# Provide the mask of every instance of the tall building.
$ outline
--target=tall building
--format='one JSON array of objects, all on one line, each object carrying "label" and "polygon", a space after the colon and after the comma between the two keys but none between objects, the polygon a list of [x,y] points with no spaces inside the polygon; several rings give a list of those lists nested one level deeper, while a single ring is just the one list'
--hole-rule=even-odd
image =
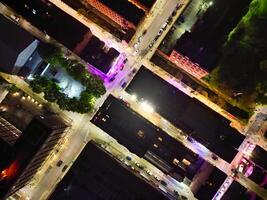
[{"label": "tall building", "polygon": [[13,159],[8,161],[9,165],[1,171],[0,178],[0,198],[4,198],[9,196],[27,184],[29,180],[33,177],[36,172],[40,167],[51,151],[55,146],[59,140],[64,134],[68,126],[62,119],[55,115],[51,115],[49,116],[36,116],[25,129],[22,133],[20,138],[14,144],[13,148],[9,147],[8,146],[1,151],[1,163],[5,156],[4,151],[5,153],[6,149],[11,148],[14,153]]}]

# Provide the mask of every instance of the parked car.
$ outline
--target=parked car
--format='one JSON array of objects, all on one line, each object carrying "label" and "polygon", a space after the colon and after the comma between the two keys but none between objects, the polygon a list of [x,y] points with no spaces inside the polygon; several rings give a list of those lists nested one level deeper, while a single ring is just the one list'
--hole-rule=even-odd
[{"label": "parked car", "polygon": [[121,85],[122,88],[125,88],[127,84],[127,82],[123,82]]},{"label": "parked car", "polygon": [[62,167],[62,172],[65,172],[68,167],[68,165],[64,165],[63,169]]},{"label": "parked car", "polygon": [[56,165],[59,167],[63,164],[63,161],[61,160],[59,160]]},{"label": "parked car", "polygon": [[252,162],[247,159],[248,158],[243,157],[236,168],[237,171],[241,173],[246,173],[246,172],[250,167],[254,165]]},{"label": "parked car", "polygon": [[166,187],[168,185],[165,181],[161,180],[160,183],[162,185]]},{"label": "parked car", "polygon": [[129,156],[126,156],[126,159],[130,161],[133,159]]},{"label": "parked car", "polygon": [[218,160],[218,156],[214,154],[211,155],[211,156],[213,160]]}]

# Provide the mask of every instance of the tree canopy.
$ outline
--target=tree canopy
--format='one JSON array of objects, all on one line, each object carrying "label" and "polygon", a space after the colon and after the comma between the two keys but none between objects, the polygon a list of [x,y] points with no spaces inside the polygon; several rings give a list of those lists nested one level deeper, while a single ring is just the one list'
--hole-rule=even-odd
[{"label": "tree canopy", "polygon": [[41,56],[47,62],[53,67],[61,67],[65,69],[69,75],[86,87],[85,91],[82,92],[79,99],[74,97],[70,98],[65,94],[61,90],[58,84],[54,81],[42,76],[36,76],[34,80],[30,81],[30,86],[34,92],[39,93],[44,92],[44,98],[48,101],[57,103],[61,109],[71,111],[82,113],[86,113],[92,111],[96,98],[100,97],[101,95],[105,94],[106,90],[104,86],[102,81],[97,77],[90,74],[84,65],[80,63],[75,59],[71,59],[64,55],[62,51],[58,48],[50,44],[41,44],[38,50]]},{"label": "tree canopy", "polygon": [[211,76],[215,76],[214,80],[216,80],[216,85],[222,86],[226,86],[233,92],[241,92],[244,94],[241,99],[244,98],[249,98],[253,97],[255,102],[267,103],[267,72],[266,68],[267,52],[267,0],[253,0],[250,5],[249,9],[245,16],[241,20],[236,27],[229,35],[227,41],[222,48],[222,57],[218,67],[212,72]]}]

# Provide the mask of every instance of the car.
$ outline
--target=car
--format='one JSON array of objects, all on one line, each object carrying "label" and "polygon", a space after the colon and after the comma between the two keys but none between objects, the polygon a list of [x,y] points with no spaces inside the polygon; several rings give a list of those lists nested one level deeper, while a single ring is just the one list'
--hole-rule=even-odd
[{"label": "car", "polygon": [[151,171],[147,170],[146,169],[146,173],[151,176],[153,175]]},{"label": "car", "polygon": [[174,17],[177,13],[177,10],[174,10],[171,15]]},{"label": "car", "polygon": [[246,158],[244,157],[243,156],[236,168],[236,172],[237,171],[241,173],[246,173],[248,169],[254,166],[254,164]]},{"label": "car", "polygon": [[237,170],[238,172],[243,173],[244,173],[245,167],[246,166],[242,163],[238,165]]},{"label": "car", "polygon": [[166,187],[168,185],[165,181],[161,180],[160,183],[162,185]]},{"label": "car", "polygon": [[132,46],[135,48],[137,48],[138,44],[139,43],[136,43]]},{"label": "car", "polygon": [[160,181],[160,178],[158,176],[154,175],[154,178],[158,181]]},{"label": "car", "polygon": [[63,161],[61,160],[59,160],[56,165],[59,167],[63,164]]},{"label": "car", "polygon": [[139,165],[138,168],[142,170],[145,168],[141,165]]},{"label": "car", "polygon": [[127,84],[127,82],[123,82],[121,85],[122,88],[125,88]]},{"label": "car", "polygon": [[64,172],[68,167],[68,165],[64,165],[63,169],[62,167],[62,172]]},{"label": "car", "polygon": [[180,9],[184,4],[182,4],[178,3],[175,8],[176,11]]},{"label": "car", "polygon": [[171,24],[173,20],[172,16],[171,18],[170,16],[167,21],[168,24]]},{"label": "car", "polygon": [[188,136],[187,139],[189,142],[193,143],[194,141],[194,139],[193,138]]},{"label": "car", "polygon": [[142,34],[143,37],[147,32],[147,30],[144,30]]},{"label": "car", "polygon": [[16,23],[19,23],[20,19],[21,18],[13,14],[11,14],[10,17],[10,19]]},{"label": "car", "polygon": [[164,31],[162,27],[158,33],[158,35],[161,35],[163,32]]},{"label": "car", "polygon": [[137,69],[135,68],[133,69],[132,69],[131,73],[133,74],[137,72]]},{"label": "car", "polygon": [[212,154],[211,157],[213,160],[218,160],[218,156],[214,154]]},{"label": "car", "polygon": [[125,60],[124,58],[123,64],[126,64],[128,60],[127,57]]},{"label": "car", "polygon": [[109,78],[108,81],[109,82],[111,82],[115,80],[115,76],[113,76]]},{"label": "car", "polygon": [[160,36],[161,35],[157,35],[154,40],[157,41]]},{"label": "car", "polygon": [[163,22],[162,28],[165,29],[167,27],[168,23],[166,21],[164,24]]}]

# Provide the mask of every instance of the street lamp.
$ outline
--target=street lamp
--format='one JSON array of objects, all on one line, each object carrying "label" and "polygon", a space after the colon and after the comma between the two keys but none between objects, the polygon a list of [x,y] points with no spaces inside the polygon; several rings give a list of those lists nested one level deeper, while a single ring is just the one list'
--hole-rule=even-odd
[{"label": "street lamp", "polygon": [[140,103],[142,109],[146,112],[150,113],[154,112],[154,109],[148,102],[144,101],[142,103],[141,101],[141,105]]}]

